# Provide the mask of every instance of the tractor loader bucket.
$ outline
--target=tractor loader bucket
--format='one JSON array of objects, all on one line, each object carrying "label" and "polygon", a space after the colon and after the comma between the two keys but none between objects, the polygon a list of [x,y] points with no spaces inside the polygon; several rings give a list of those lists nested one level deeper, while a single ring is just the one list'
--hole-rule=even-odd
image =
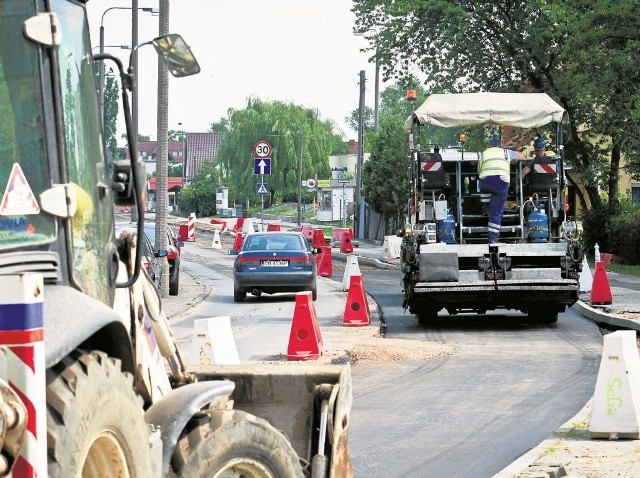
[{"label": "tractor loader bucket", "polygon": [[[235,408],[265,419],[288,437],[294,449],[303,462],[328,464],[329,478],[352,477],[353,473],[348,443],[349,416],[352,404],[350,365],[319,365],[303,363],[288,363],[279,365],[245,365],[193,366],[186,369],[200,381],[227,379],[235,383],[235,390],[232,396]],[[318,475],[311,470],[311,476],[325,476],[324,473]],[[324,456],[321,460],[313,459]]]}]

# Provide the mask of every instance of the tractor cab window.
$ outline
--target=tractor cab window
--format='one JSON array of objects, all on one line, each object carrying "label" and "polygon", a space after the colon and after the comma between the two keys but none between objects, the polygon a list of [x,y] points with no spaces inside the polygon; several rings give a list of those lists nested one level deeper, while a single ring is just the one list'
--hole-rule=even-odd
[{"label": "tractor cab window", "polygon": [[0,250],[7,250],[15,248],[36,247],[52,242],[56,236],[56,227],[54,218],[43,212],[40,206],[40,193],[50,188],[51,183],[46,151],[43,96],[41,87],[40,66],[37,46],[22,35],[23,22],[35,14],[34,2],[7,1],[0,1]]},{"label": "tractor cab window", "polygon": [[72,220],[73,260],[74,279],[84,292],[108,304],[112,298],[108,281],[108,264],[113,233],[113,212],[109,177],[102,145],[101,127],[99,120],[96,78],[88,30],[82,5],[60,0],[52,1],[52,9],[61,22],[62,42],[58,48],[58,57],[66,157],[69,182],[75,190],[78,208]]}]

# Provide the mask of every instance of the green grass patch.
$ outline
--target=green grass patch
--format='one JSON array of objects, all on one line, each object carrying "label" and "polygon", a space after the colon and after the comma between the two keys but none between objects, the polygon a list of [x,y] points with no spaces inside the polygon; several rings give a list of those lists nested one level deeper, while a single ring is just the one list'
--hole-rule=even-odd
[{"label": "green grass patch", "polygon": [[[616,264],[610,263],[606,265],[606,271],[617,273],[640,277],[640,265],[634,265]],[[588,259],[587,261],[591,270],[595,270],[595,261],[592,259]]]},{"label": "green grass patch", "polygon": [[640,277],[640,265],[633,265],[613,264],[611,263],[606,266],[607,271],[623,274],[631,275]]}]

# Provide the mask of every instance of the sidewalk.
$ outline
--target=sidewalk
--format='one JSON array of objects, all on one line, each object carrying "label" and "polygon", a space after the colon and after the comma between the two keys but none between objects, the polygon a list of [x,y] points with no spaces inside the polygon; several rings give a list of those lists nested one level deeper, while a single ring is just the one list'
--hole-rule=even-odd
[{"label": "sidewalk", "polygon": [[[574,417],[557,428],[552,435],[499,472],[493,478],[606,478],[610,477],[625,478],[640,478],[640,440],[621,439],[617,440],[589,439],[587,430],[590,412],[590,401]],[[571,308],[587,319],[612,326],[640,331],[640,278],[607,272],[613,299],[612,304],[605,306],[590,306],[588,293],[581,293],[579,301]],[[206,298],[211,291],[211,287],[201,282],[186,270],[181,270],[180,295],[163,299],[163,308],[172,323],[191,307]],[[388,269],[399,269],[400,260],[393,258],[382,258],[382,243],[378,241],[360,240],[353,253],[357,256],[359,264]],[[332,253],[334,260],[345,261],[347,256],[334,248]],[[207,220],[200,231],[210,232]]]}]

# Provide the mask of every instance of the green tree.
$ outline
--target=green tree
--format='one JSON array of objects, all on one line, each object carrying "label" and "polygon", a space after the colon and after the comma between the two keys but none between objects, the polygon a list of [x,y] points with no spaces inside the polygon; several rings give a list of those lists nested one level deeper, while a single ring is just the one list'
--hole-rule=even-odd
[{"label": "green tree", "polygon": [[407,176],[410,158],[406,148],[406,135],[402,122],[397,121],[397,117],[391,114],[382,116],[380,123],[380,128],[374,139],[370,159],[363,164],[363,194],[368,204],[384,216],[387,232],[391,232],[401,225],[406,209],[409,192],[407,186]]},{"label": "green tree", "polygon": [[[638,33],[636,16],[637,2],[633,0],[591,2],[587,8],[582,0],[565,0],[550,2],[544,0],[479,2],[472,0],[415,0],[411,2],[398,2],[391,0],[353,0],[357,29],[379,32],[371,37],[387,76],[404,77],[416,67],[426,74],[428,83],[443,92],[481,91],[546,92],[562,105],[568,113],[569,127],[565,137],[565,155],[578,171],[593,207],[602,204],[597,190],[601,184],[608,184],[610,201],[617,202],[617,155],[623,153],[629,157],[636,151],[627,137],[624,141],[622,131],[637,131],[638,109]],[[607,136],[601,143],[593,140]]]},{"label": "green tree", "polygon": [[302,178],[317,177],[329,177],[330,171],[328,160],[329,155],[339,149],[343,140],[334,133],[334,124],[321,119],[317,110],[277,101],[273,102],[266,102],[256,98],[248,98],[246,109],[238,110],[230,109],[223,122],[228,130],[223,136],[218,156],[226,180],[231,184],[230,194],[237,202],[243,202],[248,198],[251,203],[257,203],[256,184],[261,179],[253,174],[253,146],[260,141],[267,141],[272,145],[271,168],[271,175],[264,178],[269,184],[270,193],[268,204],[272,204],[288,195],[297,194],[299,190],[298,177],[298,161],[302,166]]},{"label": "green tree", "polygon": [[209,216],[216,213],[216,194],[217,188],[220,183],[220,171],[218,165],[213,162],[206,162],[200,169],[197,175],[189,185],[184,187],[180,193],[179,201],[183,210],[194,211],[199,216]]},{"label": "green tree", "polygon": [[184,140],[183,135],[184,134],[182,130],[168,130],[168,141],[174,141],[178,142]]},{"label": "green tree", "polygon": [[106,146],[110,153],[112,160],[119,158],[119,150],[116,137],[117,131],[116,122],[119,109],[119,90],[118,83],[115,81],[113,69],[109,69],[109,75],[105,75],[104,100],[104,135]]}]

